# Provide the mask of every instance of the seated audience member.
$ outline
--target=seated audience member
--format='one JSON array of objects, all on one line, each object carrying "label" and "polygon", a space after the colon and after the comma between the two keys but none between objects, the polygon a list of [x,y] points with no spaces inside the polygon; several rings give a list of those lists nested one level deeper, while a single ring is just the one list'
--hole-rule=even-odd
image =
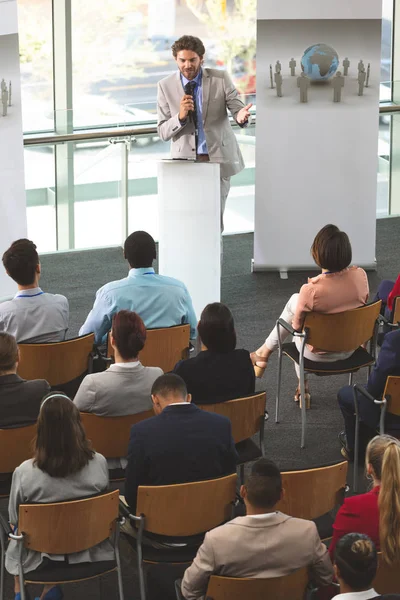
[{"label": "seated audience member", "polygon": [[373,301],[382,300],[382,308],[381,313],[385,315],[388,318],[390,318],[390,314],[393,308],[394,301],[397,296],[400,296],[400,273],[395,282],[388,280],[383,280],[379,285],[377,293]]},{"label": "seated audience member", "polygon": [[137,491],[139,485],[165,485],[205,480],[224,476],[236,472],[237,455],[231,432],[231,423],[226,417],[204,411],[192,404],[183,380],[175,374],[161,375],[154,383],[152,390],[152,399],[156,416],[133,425],[131,429],[128,454],[128,465],[126,471],[125,496],[131,510],[135,512]]},{"label": "seated audience member", "polygon": [[346,498],[338,512],[333,527],[333,537],[328,551],[333,559],[337,542],[346,534],[356,531],[367,535],[372,539],[378,550],[381,550],[386,561],[390,564],[400,560],[400,510],[399,505],[400,473],[400,441],[387,435],[374,437],[367,446],[366,455],[366,470],[373,483],[373,488],[367,493]]},{"label": "seated audience member", "polygon": [[0,304],[0,330],[14,335],[18,343],[42,343],[63,341],[68,328],[69,314],[68,300],[62,295],[43,292],[39,286],[39,281],[41,274],[41,266],[35,244],[31,240],[21,239],[14,242],[3,255],[2,259],[6,272],[18,284],[18,292],[13,299]]},{"label": "seated audience member", "polygon": [[126,309],[138,313],[145,323],[146,328],[160,328],[174,326],[189,323],[191,327],[191,337],[195,338],[197,322],[190,295],[185,285],[177,279],[156,274],[151,265],[156,258],[156,246],[153,238],[147,233],[143,231],[136,231],[127,238],[124,245],[124,256],[130,267],[129,273],[126,278],[106,284],[97,291],[94,306],[80,330],[80,336],[94,331],[97,344],[105,342],[106,336],[111,327],[113,315],[121,309]]},{"label": "seated audience member", "polygon": [[[22,463],[14,472],[9,501],[9,521],[13,529],[18,529],[19,505],[29,503],[53,503],[93,496],[106,491],[108,484],[108,470],[105,458],[91,449],[80,421],[79,411],[66,395],[59,393],[50,393],[44,398],[38,418],[38,429],[33,458]],[[70,563],[82,563],[113,560],[113,551],[111,543],[107,540],[87,550],[66,556],[50,555],[24,548],[23,557],[24,572],[28,573],[37,569],[43,564],[62,564],[65,559]],[[18,575],[18,560],[19,548],[16,541],[11,540],[6,553],[6,570],[15,577],[15,586],[16,600],[20,599],[20,589]],[[41,599],[62,600],[62,590],[57,586],[49,586],[44,589]]]},{"label": "seated audience member", "polygon": [[[363,269],[355,266],[350,267],[352,256],[352,248],[347,234],[341,231],[334,225],[325,225],[317,234],[311,248],[311,253],[315,262],[322,270],[321,274],[311,278],[301,287],[300,292],[292,295],[280,316],[296,330],[301,331],[307,312],[316,312],[326,314],[343,312],[359,307],[367,302],[369,291],[367,275]],[[252,360],[256,368],[256,375],[261,377],[267,365],[268,360],[273,351],[278,348],[278,333],[276,325],[263,345],[255,352],[251,354]],[[304,351],[305,358],[317,362],[332,362],[349,358],[354,351],[348,352],[326,352],[322,349],[307,345]],[[310,396],[307,378],[305,384],[306,406],[310,407]],[[297,403],[300,399],[300,381],[293,398]],[[290,334],[281,327],[280,335],[283,342]],[[297,337],[293,339],[300,352],[302,339]],[[299,377],[299,367],[295,364],[297,376]]]},{"label": "seated audience member", "polygon": [[194,403],[199,404],[205,404],[216,403],[253,394],[255,390],[255,373],[248,351],[243,349],[236,349],[236,335],[233,317],[228,307],[221,303],[213,303],[206,306],[202,312],[198,326],[198,332],[202,345],[202,351],[194,358],[179,362],[173,371],[183,378]]},{"label": "seated audience member", "polygon": [[18,358],[18,347],[15,338],[11,335],[4,332],[0,332],[0,428],[11,428],[18,427],[35,423],[39,413],[41,403],[44,396],[50,391],[50,387],[47,381],[43,380],[35,380],[27,381],[21,378],[17,374]]},{"label": "seated audience member", "polygon": [[376,575],[378,564],[378,559],[375,545],[369,537],[363,534],[355,533],[349,533],[342,538],[338,543],[335,550],[334,569],[336,578],[340,585],[340,594],[335,596],[335,600],[365,600],[377,598],[379,594],[372,588],[372,583]]},{"label": "seated audience member", "polygon": [[[74,403],[81,412],[90,412],[100,416],[120,416],[137,414],[152,409],[151,390],[153,383],[164,372],[159,367],[144,367],[138,358],[138,354],[144,348],[146,337],[146,330],[143,322],[137,314],[126,310],[122,310],[115,314],[112,321],[111,344],[114,350],[115,362],[106,371],[87,375],[83,381],[74,399]],[[107,459],[109,468],[125,468],[127,462],[125,456],[120,459]]]},{"label": "seated audience member", "polygon": [[280,471],[274,463],[266,459],[259,459],[252,467],[245,485],[241,487],[240,493],[245,503],[247,515],[243,517],[238,517],[219,527],[208,532],[192,564],[185,572],[182,583],[181,590],[185,600],[197,600],[205,598],[210,575],[217,575],[229,577],[270,578],[285,576],[303,567],[309,567],[310,576],[318,586],[329,586],[333,577],[333,569],[326,546],[320,540],[316,526],[313,522],[291,517],[276,510],[276,506],[283,495]]},{"label": "seated audience member", "polygon": [[[400,329],[388,333],[385,337],[375,365],[369,377],[366,389],[375,399],[381,399],[383,394],[388,376],[400,376]],[[338,402],[344,419],[345,431],[338,435],[342,445],[342,453],[344,457],[352,461],[354,457],[355,431],[355,412],[353,390],[353,386],[345,386],[338,391]],[[371,439],[376,433],[380,418],[381,407],[375,404],[357,391],[359,400],[360,434],[360,455],[365,452],[365,441]],[[400,431],[400,417],[387,413],[385,420],[385,427],[390,431]]]}]

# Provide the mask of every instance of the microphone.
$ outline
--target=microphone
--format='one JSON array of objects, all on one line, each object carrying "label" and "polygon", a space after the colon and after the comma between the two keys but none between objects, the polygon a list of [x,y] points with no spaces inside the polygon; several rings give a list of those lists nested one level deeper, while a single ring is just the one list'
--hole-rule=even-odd
[{"label": "microphone", "polygon": [[[194,106],[196,106],[194,91],[197,84],[193,81],[189,81],[185,86],[184,88],[185,94],[192,96],[193,100]],[[197,117],[196,110],[192,111],[193,110],[189,111],[189,116],[195,125],[195,128],[197,125]]]}]

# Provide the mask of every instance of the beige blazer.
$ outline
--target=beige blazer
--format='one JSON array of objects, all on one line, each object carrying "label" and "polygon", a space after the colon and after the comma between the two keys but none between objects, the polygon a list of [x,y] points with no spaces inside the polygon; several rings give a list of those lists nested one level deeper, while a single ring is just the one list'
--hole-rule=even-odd
[{"label": "beige blazer", "polygon": [[[203,124],[210,160],[221,164],[221,177],[229,177],[244,169],[244,161],[228,117],[227,108],[231,113],[234,119],[244,105],[228,74],[224,71],[215,69],[202,68],[202,91],[203,95],[202,108]],[[196,158],[194,126],[189,118],[183,126],[179,120],[180,101],[184,93],[179,70],[163,79],[158,84],[157,110],[158,118],[158,134],[163,141],[171,141],[171,158]]]},{"label": "beige blazer", "polygon": [[249,516],[237,518],[207,533],[204,540],[192,564],[185,572],[182,584],[182,593],[186,600],[197,600],[205,598],[209,577],[213,574],[225,576],[255,578],[270,578],[288,575],[295,570],[308,566],[310,570],[310,578],[318,585],[329,585],[333,577],[333,569],[326,546],[320,540],[316,527],[313,522],[294,518],[279,512],[258,518]]}]

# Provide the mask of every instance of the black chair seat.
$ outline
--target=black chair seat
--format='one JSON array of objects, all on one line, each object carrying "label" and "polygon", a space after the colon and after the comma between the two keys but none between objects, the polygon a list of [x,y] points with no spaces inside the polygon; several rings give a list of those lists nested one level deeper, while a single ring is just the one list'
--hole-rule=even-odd
[{"label": "black chair seat", "polygon": [[0,497],[9,496],[11,487],[12,475],[12,473],[8,474],[0,474]]},{"label": "black chair seat", "polygon": [[109,477],[110,481],[114,481],[125,480],[126,473],[124,468],[115,468],[113,469],[109,469]]},{"label": "black chair seat", "polygon": [[313,520],[317,527],[318,533],[321,539],[321,540],[331,538],[333,534],[333,527],[334,519],[330,512],[329,512]]},{"label": "black chair seat", "polygon": [[[348,359],[331,362],[318,362],[312,361],[306,358],[304,360],[305,371],[319,375],[330,375],[356,371],[361,368],[373,365],[375,361],[371,354],[361,347],[359,347]],[[282,352],[298,364],[299,362],[299,352],[294,342],[282,345]]]},{"label": "black chair seat", "polygon": [[115,561],[102,561],[90,563],[69,564],[64,561],[47,561],[44,567],[40,567],[34,571],[26,573],[25,581],[28,583],[59,583],[77,581],[87,579],[101,575],[116,569],[116,565]]},{"label": "black chair seat", "polygon": [[[198,550],[204,539],[204,533],[200,536],[194,536],[190,538],[174,538],[175,542],[181,544],[185,543],[184,546],[169,546],[155,547],[151,545],[151,540],[160,545],[165,541],[165,537],[150,535],[146,533],[142,543],[142,553],[144,561],[158,563],[190,563],[196,555]],[[133,537],[129,535],[123,534],[125,538],[134,551],[137,552],[137,540]],[[186,539],[189,543],[185,544]]]},{"label": "black chair seat", "polygon": [[240,442],[235,445],[238,455],[238,459],[237,463],[238,465],[246,463],[252,461],[256,460],[262,456],[261,448],[250,438],[249,438]]}]

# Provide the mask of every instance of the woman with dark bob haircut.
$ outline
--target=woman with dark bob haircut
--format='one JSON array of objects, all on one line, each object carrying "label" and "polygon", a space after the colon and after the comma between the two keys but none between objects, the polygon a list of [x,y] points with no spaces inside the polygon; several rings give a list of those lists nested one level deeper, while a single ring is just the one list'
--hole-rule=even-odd
[{"label": "woman with dark bob haircut", "polygon": [[[44,397],[37,422],[37,433],[33,458],[22,463],[13,473],[9,502],[9,520],[12,528],[17,532],[19,505],[29,503],[52,503],[92,496],[105,491],[109,483],[107,463],[103,456],[93,451],[82,427],[79,411],[64,393],[52,392]],[[107,540],[85,551],[69,555],[68,562],[79,563],[113,560],[113,549],[111,543]],[[49,561],[59,561],[59,556],[49,556],[33,550],[24,549],[23,558],[24,572],[30,572],[47,565]],[[19,548],[16,541],[11,540],[6,553],[6,567],[9,573],[15,576],[15,599],[20,600],[20,591],[18,575],[18,560]],[[44,589],[42,597],[46,600],[61,600],[63,595],[60,586],[49,586]]]},{"label": "woman with dark bob haircut", "polygon": [[[154,367],[146,367],[142,365],[138,357],[139,353],[144,347],[146,339],[146,328],[138,313],[126,310],[122,310],[114,315],[112,322],[111,339],[115,362],[106,371],[87,375],[82,382],[74,399],[74,403],[81,412],[91,412],[100,416],[125,416],[147,411],[152,409],[151,390],[154,381],[163,374],[162,368]],[[126,459],[121,457],[121,459],[108,459],[109,468],[126,468]]]},{"label": "woman with dark bob haircut", "polygon": [[342,598],[350,600],[351,598],[363,600],[377,598],[379,594],[372,588],[372,583],[376,575],[378,564],[378,558],[376,549],[372,540],[366,535],[358,533],[349,533],[342,538],[338,543],[335,551],[334,568],[336,577],[340,585],[340,594],[334,597],[338,600]]},{"label": "woman with dark bob haircut", "polygon": [[[311,247],[311,254],[315,262],[321,270],[321,274],[311,278],[301,287],[300,292],[292,295],[280,316],[296,330],[301,331],[306,313],[311,311],[329,314],[342,312],[360,307],[366,303],[369,295],[369,289],[367,276],[364,270],[355,266],[351,267],[352,253],[351,245],[347,234],[339,230],[337,226],[330,224],[322,228],[317,234]],[[272,352],[278,348],[278,334],[276,325],[263,345],[251,355],[257,377],[262,377]],[[304,351],[305,358],[316,362],[329,362],[346,359],[354,352],[327,352],[307,345]],[[306,407],[309,408],[311,400],[307,378],[305,384]],[[296,402],[300,402],[300,387],[298,383],[294,398]],[[290,334],[281,328],[280,334],[282,341]],[[300,351],[301,345],[301,338],[295,337],[296,346]],[[299,378],[299,368],[296,364],[296,373]]]},{"label": "woman with dark bob haircut", "polygon": [[253,394],[255,390],[255,375],[249,352],[243,349],[236,349],[236,335],[232,313],[226,305],[216,302],[206,306],[202,312],[198,326],[198,331],[201,344],[201,350],[197,356],[189,360],[181,361],[176,365],[174,371],[184,379],[188,391],[192,396],[192,402],[199,404],[207,404],[216,403]]}]

